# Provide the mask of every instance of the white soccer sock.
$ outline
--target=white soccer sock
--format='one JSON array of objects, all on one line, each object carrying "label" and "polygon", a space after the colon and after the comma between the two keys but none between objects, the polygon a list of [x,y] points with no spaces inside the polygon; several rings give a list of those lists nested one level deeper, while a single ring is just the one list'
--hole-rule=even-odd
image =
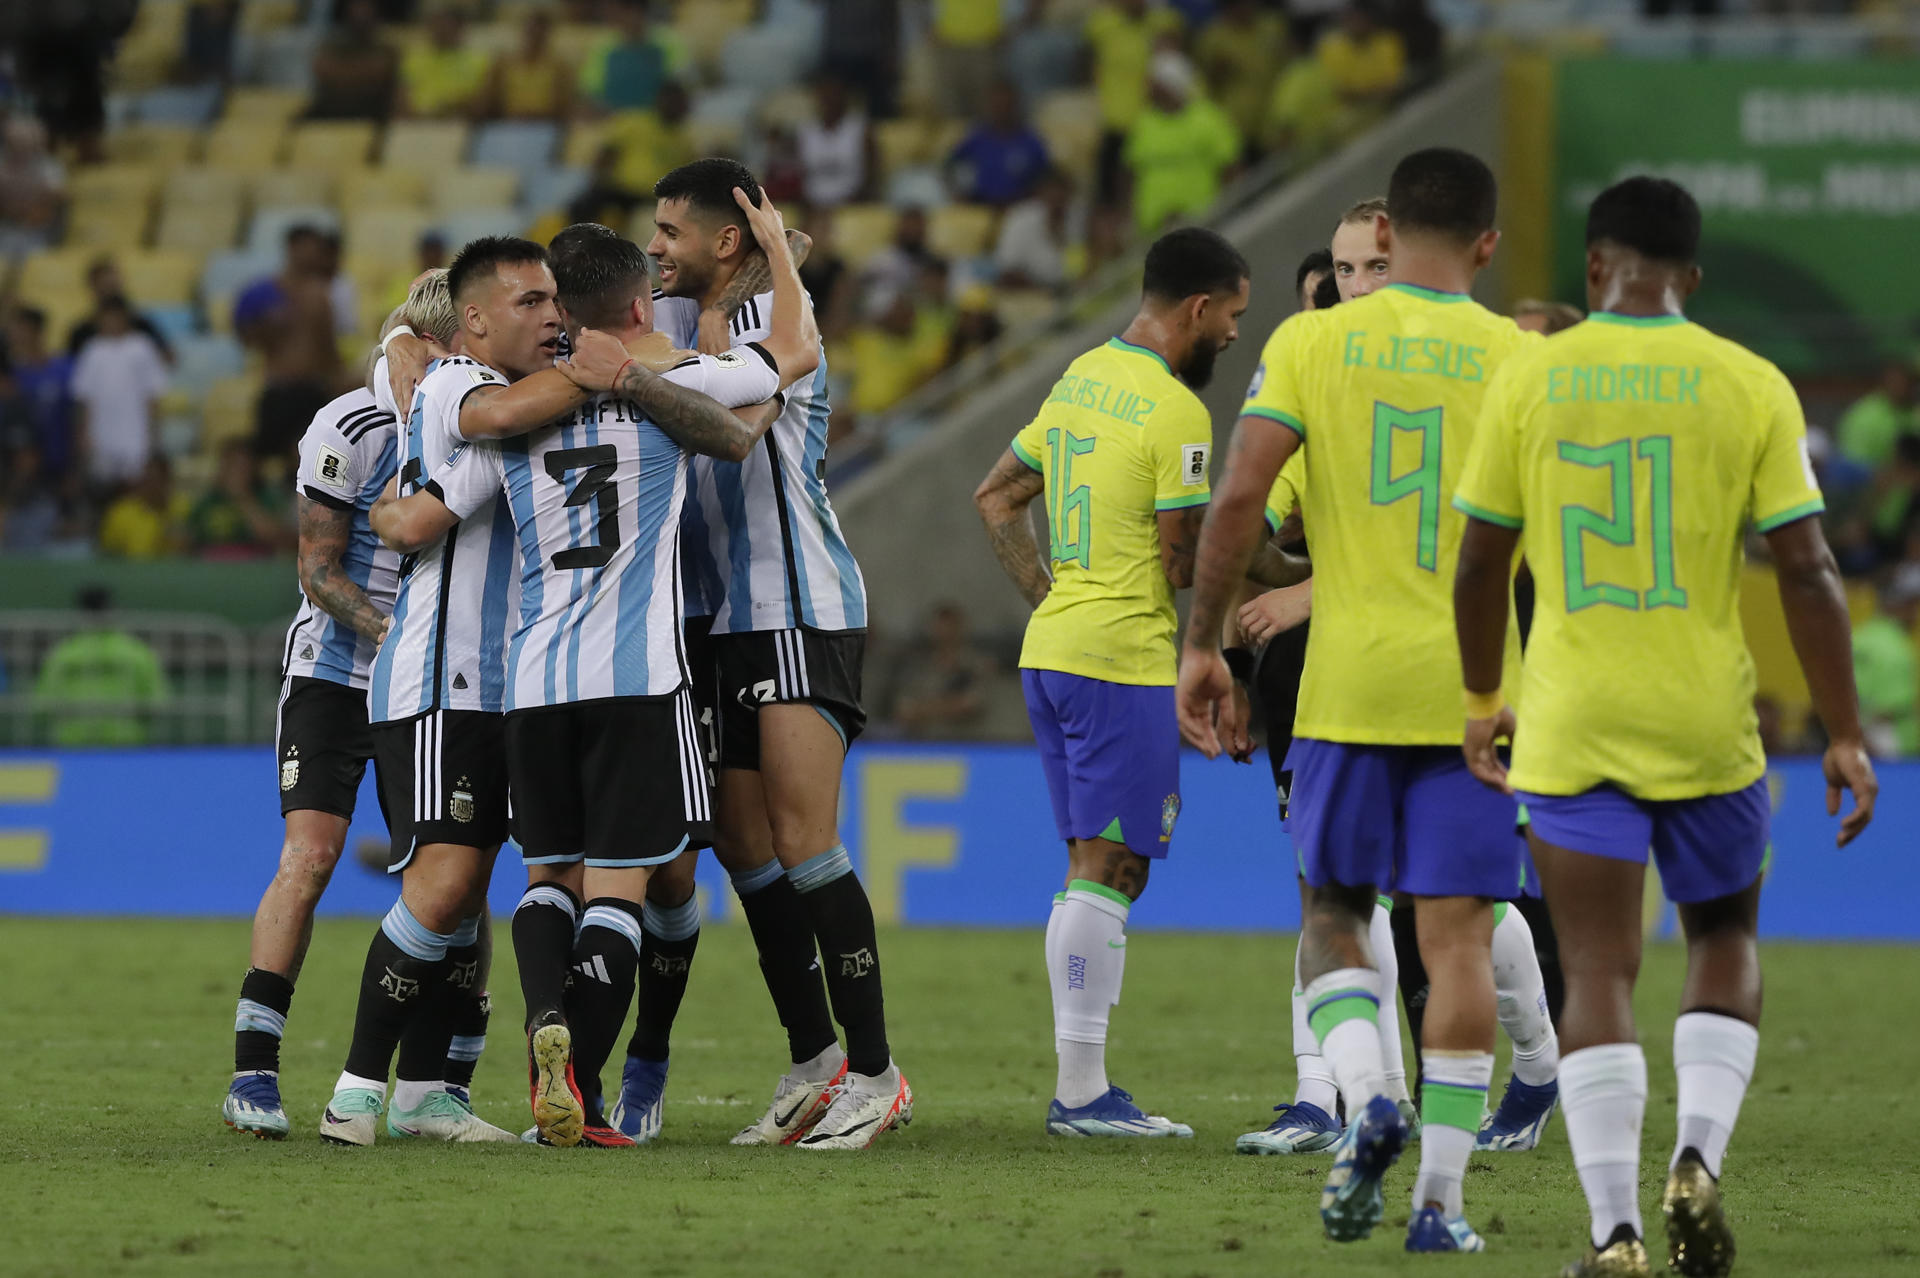
[{"label": "white soccer sock", "polygon": [[1044,949],[1045,964],[1051,990],[1054,1021],[1053,1036],[1056,1052],[1059,1044],[1059,1012],[1064,1000],[1064,961],[1058,956],[1060,922],[1067,894],[1063,891],[1054,896],[1045,932]]},{"label": "white soccer sock", "polygon": [[1554,1080],[1560,1063],[1557,1037],[1548,1014],[1544,983],[1531,929],[1521,911],[1509,904],[1496,908],[1500,916],[1493,933],[1492,953],[1499,1022],[1513,1042],[1512,1074],[1522,1082],[1535,1087]]},{"label": "white soccer sock", "polygon": [[1690,1012],[1678,1017],[1674,1031],[1674,1058],[1678,1084],[1678,1135],[1670,1168],[1688,1146],[1698,1151],[1709,1174],[1717,1177],[1755,1065],[1759,1037],[1757,1027],[1733,1018],[1709,1012]]},{"label": "white soccer sock", "polygon": [[1494,1059],[1491,1053],[1429,1049],[1424,1054],[1422,1099],[1421,1160],[1411,1199],[1414,1212],[1431,1203],[1438,1203],[1447,1217],[1463,1213],[1463,1180],[1474,1145],[1493,1071]]},{"label": "white soccer sock", "polygon": [[1381,974],[1371,968],[1350,968],[1331,971],[1308,984],[1305,992],[1309,1021],[1346,1102],[1349,1123],[1355,1121],[1372,1097],[1384,1094],[1385,1082],[1377,1020]]},{"label": "white soccer sock", "polygon": [[354,1075],[343,1071],[335,1085],[335,1093],[350,1089],[361,1089],[376,1092],[384,1101],[387,1091],[387,1084],[385,1080],[373,1080]]},{"label": "white soccer sock", "polygon": [[1383,1069],[1388,1097],[1397,1102],[1410,1100],[1406,1077],[1398,995],[1398,965],[1393,936],[1391,906],[1376,903],[1369,925],[1369,942],[1376,968],[1380,974],[1380,1002],[1377,1022],[1381,1043]]},{"label": "white soccer sock", "polygon": [[1125,926],[1132,903],[1118,891],[1088,881],[1072,880],[1061,908],[1055,975],[1059,1065],[1055,1097],[1068,1108],[1086,1105],[1109,1090],[1103,1055],[1111,1011],[1119,999],[1124,972]]},{"label": "white soccer sock", "polygon": [[393,1104],[396,1109],[408,1111],[418,1108],[431,1092],[447,1090],[444,1081],[417,1081],[400,1079],[395,1082],[393,1097]]},{"label": "white soccer sock", "polygon": [[1294,1103],[1314,1105],[1330,1115],[1334,1114],[1338,1101],[1338,1089],[1329,1066],[1320,1053],[1319,1042],[1308,1021],[1306,994],[1299,981],[1300,944],[1297,943],[1294,964],[1294,982],[1290,998],[1293,1027],[1293,1051],[1295,1056],[1297,1081]]},{"label": "white soccer sock", "polygon": [[1617,1043],[1587,1048],[1568,1054],[1560,1063],[1561,1106],[1575,1163],[1590,1209],[1590,1237],[1595,1247],[1603,1247],[1620,1225],[1629,1224],[1637,1237],[1644,1234],[1638,1199],[1638,1171],[1641,1134],[1648,1088],[1645,1056],[1638,1043]]}]

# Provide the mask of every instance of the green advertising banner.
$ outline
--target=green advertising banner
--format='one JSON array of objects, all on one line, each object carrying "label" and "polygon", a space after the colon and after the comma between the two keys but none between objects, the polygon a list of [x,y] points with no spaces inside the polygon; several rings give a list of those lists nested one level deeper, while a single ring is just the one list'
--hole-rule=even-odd
[{"label": "green advertising banner", "polygon": [[1633,173],[1665,176],[1686,185],[1702,206],[1704,283],[1689,311],[1699,322],[1757,349],[1793,373],[1863,370],[1920,342],[1920,62],[1658,61],[1570,60],[1558,66],[1553,279],[1557,296],[1584,302],[1582,246],[1586,204],[1603,186]]}]

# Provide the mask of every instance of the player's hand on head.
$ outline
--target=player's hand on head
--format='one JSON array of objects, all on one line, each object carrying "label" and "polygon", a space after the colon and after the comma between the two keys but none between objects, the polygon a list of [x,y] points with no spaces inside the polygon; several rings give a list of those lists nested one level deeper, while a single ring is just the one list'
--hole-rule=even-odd
[{"label": "player's hand on head", "polygon": [[1827,788],[1827,809],[1830,816],[1839,815],[1842,789],[1854,795],[1854,808],[1842,819],[1836,846],[1845,846],[1861,833],[1871,821],[1878,790],[1877,778],[1864,744],[1857,742],[1835,742],[1829,745],[1822,762]]},{"label": "player's hand on head", "polygon": [[603,392],[612,389],[623,367],[632,356],[620,340],[610,334],[590,328],[582,328],[574,342],[571,357],[558,365],[566,376],[585,389]]},{"label": "player's hand on head", "polygon": [[1506,768],[1498,756],[1497,745],[1500,741],[1511,741],[1518,725],[1512,707],[1503,706],[1496,716],[1483,719],[1467,719],[1463,744],[1463,754],[1471,775],[1489,787],[1509,796],[1513,793]]},{"label": "player's hand on head", "polygon": [[655,331],[631,340],[625,344],[626,353],[636,362],[656,373],[663,373],[688,359],[696,357],[697,353],[676,347],[670,337],[663,332]]},{"label": "player's hand on head", "polygon": [[1220,756],[1222,749],[1216,727],[1217,708],[1231,696],[1232,680],[1223,656],[1218,650],[1200,650],[1185,648],[1182,652],[1179,669],[1176,698],[1177,715],[1183,739],[1211,760]]},{"label": "player's hand on head", "polygon": [[758,244],[771,257],[776,254],[786,255],[789,251],[786,239],[786,230],[783,217],[762,190],[760,204],[756,207],[741,188],[736,187],[733,192],[735,200],[745,212],[750,227]]}]

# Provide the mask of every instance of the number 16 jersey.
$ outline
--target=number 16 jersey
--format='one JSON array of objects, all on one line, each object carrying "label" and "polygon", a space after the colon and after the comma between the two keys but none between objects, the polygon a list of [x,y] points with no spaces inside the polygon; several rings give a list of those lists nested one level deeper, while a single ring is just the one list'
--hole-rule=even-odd
[{"label": "number 16 jersey", "polygon": [[[1452,607],[1453,583],[1465,518],[1450,505],[1493,373],[1513,353],[1540,340],[1466,297],[1397,284],[1331,309],[1301,313],[1282,324],[1268,341],[1241,414],[1274,420],[1302,436],[1300,502],[1314,568],[1313,615],[1295,725],[1296,737],[1375,745],[1458,745],[1462,739],[1461,678]],[[1506,688],[1517,684],[1520,640],[1510,622]]]}]

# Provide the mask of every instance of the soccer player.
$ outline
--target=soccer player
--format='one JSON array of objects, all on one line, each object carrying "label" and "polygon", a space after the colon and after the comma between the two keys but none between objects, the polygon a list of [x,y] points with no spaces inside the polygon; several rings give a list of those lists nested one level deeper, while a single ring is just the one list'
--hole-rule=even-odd
[{"label": "soccer player", "polygon": [[1309,253],[1302,261],[1296,271],[1296,297],[1299,310],[1303,311],[1321,308],[1317,298],[1321,285],[1332,281],[1334,270],[1332,254],[1328,249],[1316,249]]},{"label": "soccer player", "polygon": [[[1468,516],[1454,595],[1466,693],[1465,758],[1477,777],[1526,803],[1530,838],[1559,935],[1568,988],[1561,1080],[1570,1145],[1591,1212],[1590,1249],[1565,1278],[1629,1278],[1650,1273],[1638,1204],[1639,1143],[1649,1084],[1630,1004],[1641,951],[1643,877],[1650,850],[1687,936],[1688,966],[1673,1040],[1679,1126],[1663,1200],[1670,1268],[1687,1275],[1729,1274],[1735,1250],[1720,1199],[1721,1164],[1756,1060],[1761,989],[1755,929],[1770,810],[1753,702],[1756,677],[1737,612],[1746,528],[1766,537],[1796,651],[1830,742],[1823,761],[1831,814],[1847,788],[1856,801],[1838,829],[1842,847],[1871,821],[1877,789],[1857,710],[1845,596],[1817,516],[1824,506],[1806,452],[1804,415],[1790,383],[1771,363],[1687,321],[1682,306],[1698,285],[1699,207],[1682,187],[1642,176],[1608,187],[1590,205],[1586,229],[1589,320],[1509,361],[1493,379],[1454,505]],[[1519,700],[1522,732],[1502,697],[1514,689],[1505,659],[1507,568],[1518,545],[1533,566],[1538,596]],[[1511,773],[1495,757],[1494,739],[1513,737]]]},{"label": "soccer player", "polygon": [[1203,530],[1177,699],[1183,732],[1211,757],[1221,753],[1213,716],[1232,688],[1218,642],[1227,601],[1246,571],[1262,506],[1283,463],[1303,450],[1302,513],[1313,540],[1315,611],[1294,744],[1293,840],[1311,893],[1300,966],[1312,1025],[1343,1092],[1350,1120],[1321,1200],[1327,1236],[1340,1241],[1366,1237],[1384,1210],[1378,1182],[1406,1142],[1409,1126],[1386,1093],[1376,1013],[1384,992],[1366,937],[1379,891],[1394,886],[1415,896],[1421,949],[1434,984],[1424,1032],[1422,1152],[1407,1240],[1409,1251],[1478,1251],[1486,1246],[1463,1217],[1461,1185],[1492,1075],[1495,1003],[1490,952],[1493,905],[1519,882],[1521,858],[1513,803],[1476,785],[1454,749],[1461,734],[1445,653],[1452,622],[1448,584],[1463,522],[1441,500],[1471,438],[1487,377],[1529,337],[1467,296],[1496,247],[1494,175],[1477,157],[1439,147],[1410,154],[1394,168],[1379,236],[1392,255],[1393,283],[1351,303],[1290,318],[1267,343],[1257,391],[1241,413],[1228,466]]},{"label": "soccer player", "polygon": [[[824,481],[829,411],[825,364],[793,385],[780,417],[743,462],[696,458],[687,508],[687,574],[709,609],[713,675],[695,681],[713,689],[719,757],[715,854],[733,879],[794,1061],[763,1117],[733,1138],[738,1144],[794,1144],[810,1150],[861,1149],[912,1118],[912,1091],[890,1055],[873,910],[837,831],[840,781],[847,749],[865,725],[860,693],[866,620],[864,583],[833,512]],[[757,202],[760,188],[749,170],[731,160],[707,158],[671,171],[655,185],[657,231],[649,245],[664,291],[658,323],[680,345],[693,345],[695,309],[716,304],[749,258],[750,230],[734,189]],[[763,339],[772,298],[761,295],[733,320],[734,341]],[[819,992],[822,965],[833,1012],[847,1036],[843,1053]]]},{"label": "soccer player", "polygon": [[[280,1047],[295,985],[311,938],[313,913],[340,857],[366,766],[372,755],[365,696],[374,649],[387,631],[397,580],[398,558],[380,544],[368,524],[367,511],[396,469],[395,416],[380,409],[371,391],[359,387],[323,407],[301,439],[296,483],[302,604],[287,635],[277,724],[280,796],[286,831],[279,865],[254,918],[249,968],[243,979],[235,1023],[235,1069],[222,1109],[228,1126],[264,1139],[283,1139],[290,1128],[279,1094]],[[399,313],[403,321],[444,341],[450,338],[454,319],[442,272],[417,279]],[[472,970],[477,953],[456,958]],[[479,1049],[468,1034],[458,1050]]]},{"label": "soccer player", "polygon": [[1356,202],[1344,212],[1332,235],[1329,248],[1333,264],[1333,277],[1339,289],[1339,301],[1351,301],[1385,287],[1392,277],[1389,248],[1381,243],[1375,229],[1376,221],[1387,213],[1387,201],[1380,196]]},{"label": "soccer player", "polygon": [[[1250,270],[1240,252],[1213,231],[1190,227],[1164,234],[1147,252],[1140,309],[1122,334],[1074,361],[974,494],[996,556],[1033,609],[1021,655],[1023,689],[1049,789],[1057,833],[1068,849],[1065,891],[1054,898],[1044,952],[1053,1001],[1058,1075],[1045,1130],[1060,1136],[1191,1137],[1191,1127],[1143,1112],[1106,1074],[1105,1047],[1111,1008],[1120,1000],[1129,912],[1145,888],[1152,862],[1166,857],[1180,807],[1178,726],[1172,713],[1176,590],[1191,585],[1193,551],[1208,497],[1212,423],[1196,392],[1209,382],[1218,353],[1234,341],[1250,295]],[[1029,506],[1045,492],[1051,545],[1043,558],[1034,537]]]}]

